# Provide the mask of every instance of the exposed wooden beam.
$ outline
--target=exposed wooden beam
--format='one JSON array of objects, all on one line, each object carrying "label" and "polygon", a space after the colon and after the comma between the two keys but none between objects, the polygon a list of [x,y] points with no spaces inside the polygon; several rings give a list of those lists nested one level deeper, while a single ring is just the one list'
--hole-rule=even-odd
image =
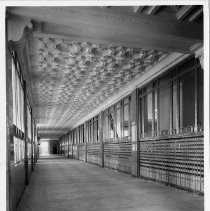
[{"label": "exposed wooden beam", "polygon": [[10,12],[19,15],[30,17],[36,20],[40,20],[46,22],[43,29],[42,33],[49,34],[53,34],[70,37],[76,40],[89,40],[93,42],[104,43],[132,47],[137,47],[151,49],[164,50],[168,51],[190,53],[191,51],[191,47],[198,43],[202,45],[203,39],[203,26],[199,24],[193,23],[182,22],[169,18],[165,19],[161,17],[155,17],[142,14],[138,14],[127,12],[104,10],[100,8],[95,9],[91,8],[71,7],[63,8],[65,7],[49,7],[51,8],[43,7],[18,7],[10,9]]},{"label": "exposed wooden beam", "polygon": [[141,13],[145,6],[133,6],[133,11],[136,13]]},{"label": "exposed wooden beam", "polygon": [[150,6],[147,12],[148,15],[153,15],[159,10],[160,6]]},{"label": "exposed wooden beam", "polygon": [[199,8],[196,12],[195,10],[195,13],[194,13],[190,16],[188,20],[189,22],[193,22],[197,20],[199,18],[203,11],[203,8]]},{"label": "exposed wooden beam", "polygon": [[183,6],[177,13],[176,16],[178,20],[182,20],[193,10],[195,6],[191,5],[185,5],[187,6]]}]

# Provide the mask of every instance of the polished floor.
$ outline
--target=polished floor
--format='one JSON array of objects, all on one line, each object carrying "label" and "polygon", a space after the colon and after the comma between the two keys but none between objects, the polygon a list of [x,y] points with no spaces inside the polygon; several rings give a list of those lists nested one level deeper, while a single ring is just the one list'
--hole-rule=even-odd
[{"label": "polished floor", "polygon": [[132,177],[129,175],[117,172],[113,170],[103,168],[76,160],[63,158],[58,156],[47,156],[39,159],[34,172],[32,174],[29,185],[26,189],[18,208],[18,211],[119,211],[197,211],[204,210],[204,197],[173,188],[149,181]]}]

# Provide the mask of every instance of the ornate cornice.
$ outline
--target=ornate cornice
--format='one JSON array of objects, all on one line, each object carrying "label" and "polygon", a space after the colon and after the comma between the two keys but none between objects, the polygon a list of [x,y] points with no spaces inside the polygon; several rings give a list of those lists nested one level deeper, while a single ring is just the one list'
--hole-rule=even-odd
[{"label": "ornate cornice", "polygon": [[11,50],[15,51],[19,52],[17,51],[22,51],[26,45],[26,42],[32,42],[33,37],[33,33],[32,28],[30,28],[27,26],[25,26],[23,32],[22,30],[22,35],[18,41],[15,41],[10,39],[8,42],[10,49]]},{"label": "ornate cornice", "polygon": [[32,29],[32,25],[31,20],[30,18],[24,18],[8,13],[7,14],[7,31],[8,41],[18,42],[24,39],[25,37],[26,30],[25,29],[26,27],[30,29]]}]

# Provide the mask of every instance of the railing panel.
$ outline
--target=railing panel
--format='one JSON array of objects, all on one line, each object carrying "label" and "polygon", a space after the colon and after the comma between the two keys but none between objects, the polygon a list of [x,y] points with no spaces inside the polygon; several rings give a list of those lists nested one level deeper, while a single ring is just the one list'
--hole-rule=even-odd
[{"label": "railing panel", "polygon": [[77,145],[73,145],[73,158],[78,159],[79,159],[78,152],[78,146]]},{"label": "railing panel", "polygon": [[123,172],[130,173],[131,173],[131,163],[132,147],[132,143],[130,142],[107,142],[109,143],[104,143],[104,166],[110,168],[118,170]]},{"label": "railing panel", "polygon": [[200,192],[203,192],[204,186],[204,142],[203,137],[186,137],[182,138],[159,139],[153,140],[140,140],[140,174],[141,176],[155,180],[161,181],[170,185],[177,186],[177,187]]},{"label": "railing panel", "polygon": [[100,143],[87,143],[87,162],[99,165],[101,164],[100,149]]},{"label": "railing panel", "polygon": [[78,147],[78,156],[79,160],[85,161],[85,144],[79,144]]}]

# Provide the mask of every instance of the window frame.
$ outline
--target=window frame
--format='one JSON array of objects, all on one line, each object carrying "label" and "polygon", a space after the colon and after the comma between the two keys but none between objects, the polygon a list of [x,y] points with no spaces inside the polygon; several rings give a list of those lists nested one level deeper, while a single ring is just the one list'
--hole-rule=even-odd
[{"label": "window frame", "polygon": [[[198,85],[200,81],[198,81],[198,77],[199,71],[203,71],[198,60],[191,57],[175,67],[172,68],[149,83],[142,87],[138,89],[138,112],[139,118],[138,122],[139,138],[161,137],[164,136],[172,136],[197,133],[198,132],[202,132],[202,125],[198,126],[198,111],[197,107],[198,103]],[[195,101],[194,105],[195,117],[194,125],[186,127],[187,128],[182,127],[182,121],[181,123],[182,115],[182,111],[181,106],[183,105],[182,98],[182,91],[180,85],[180,81],[182,77],[186,76],[190,72],[195,74],[194,84],[195,88],[194,92],[195,96]],[[169,129],[168,133],[161,133],[160,128],[160,88],[169,85],[170,89],[170,106],[169,104],[170,110],[169,114],[170,122]],[[152,134],[150,135],[145,134],[144,131],[143,117],[140,113],[144,113],[144,108],[142,108],[142,101],[144,101],[144,96],[147,96],[152,91],[153,95],[152,96],[153,121],[152,126]],[[154,130],[155,126],[154,118],[155,112],[154,106],[155,92],[157,93],[157,131]],[[173,125],[174,117],[173,111],[177,109],[176,120],[176,126]],[[159,81],[167,75],[169,75],[169,79],[163,83]],[[173,85],[176,84],[177,88],[177,93],[178,94],[174,95],[173,90],[174,92]],[[175,109],[173,102],[175,95],[176,99],[176,104],[177,108]],[[152,90],[146,91],[147,87],[153,85]],[[185,70],[183,67],[188,66]]]}]

